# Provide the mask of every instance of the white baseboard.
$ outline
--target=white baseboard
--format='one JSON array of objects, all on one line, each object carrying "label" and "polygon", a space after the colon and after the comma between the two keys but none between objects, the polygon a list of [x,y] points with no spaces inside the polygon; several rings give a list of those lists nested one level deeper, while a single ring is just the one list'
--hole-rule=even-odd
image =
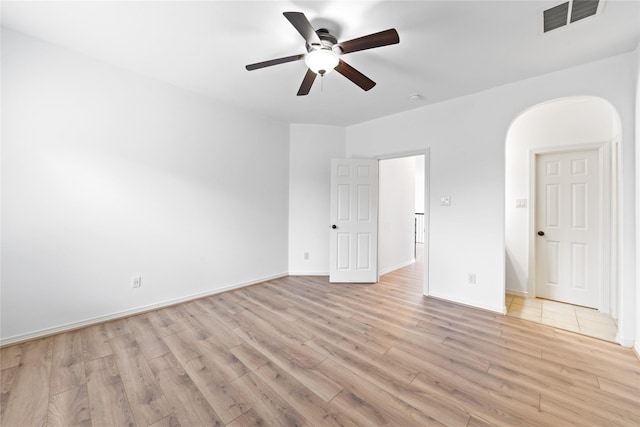
[{"label": "white baseboard", "polygon": [[618,335],[616,335],[615,340],[617,342],[622,346],[626,348],[630,348],[634,349],[635,352],[640,355],[640,343],[636,343],[635,340],[631,339],[627,339]]},{"label": "white baseboard", "polygon": [[288,276],[288,273],[283,273],[249,281],[230,285],[220,288],[173,299],[159,302],[92,318],[43,329],[28,333],[0,339],[0,347],[40,338],[65,332],[101,323],[147,312],[189,301],[253,285]]},{"label": "white baseboard", "polygon": [[379,276],[381,276],[392,272],[397,270],[408,266],[414,263],[415,263],[415,259],[411,259],[411,260],[404,262],[388,268],[379,271]]},{"label": "white baseboard", "polygon": [[430,293],[428,296],[463,305],[468,306],[473,308],[477,308],[501,314],[505,314],[504,307],[494,306],[490,306],[482,304],[479,304],[476,302],[463,299],[453,296],[444,294],[436,293]]},{"label": "white baseboard", "polygon": [[306,271],[294,271],[289,273],[290,276],[329,276],[329,272],[325,271],[320,272]]},{"label": "white baseboard", "polygon": [[638,342],[636,341],[634,348],[634,352],[637,358],[640,359],[640,342]]},{"label": "white baseboard", "polygon": [[526,297],[528,296],[528,292],[526,291],[514,290],[510,289],[506,289],[506,294],[508,294]]}]

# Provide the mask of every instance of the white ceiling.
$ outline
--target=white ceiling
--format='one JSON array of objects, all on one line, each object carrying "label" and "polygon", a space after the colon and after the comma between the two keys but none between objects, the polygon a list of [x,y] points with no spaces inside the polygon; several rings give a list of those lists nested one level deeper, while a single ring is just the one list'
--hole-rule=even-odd
[{"label": "white ceiling", "polygon": [[[42,2],[2,1],[2,26],[88,55],[147,76],[245,108],[249,108],[288,122],[348,125],[403,111],[591,61],[633,50],[640,40],[640,0],[607,0],[601,14],[541,35],[541,11],[562,1],[297,1],[237,1],[102,1]],[[306,71],[303,60],[249,72],[243,67],[247,64],[305,52],[304,40],[282,15],[283,11],[302,11],[316,28],[327,27],[342,41],[395,27],[400,35],[400,44],[345,55],[341,58],[378,83],[367,93],[336,72],[327,75],[322,83],[318,77],[308,97],[297,97],[296,93]],[[422,95],[420,101],[410,101],[409,96],[416,93]]]}]

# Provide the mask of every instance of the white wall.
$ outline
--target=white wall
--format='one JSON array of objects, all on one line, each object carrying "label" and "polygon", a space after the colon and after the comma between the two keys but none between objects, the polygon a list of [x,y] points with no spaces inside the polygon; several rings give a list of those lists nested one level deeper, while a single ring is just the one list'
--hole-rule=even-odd
[{"label": "white wall", "polygon": [[[1,337],[4,343],[31,335],[160,304],[286,274],[287,267],[289,125],[220,105],[206,98],[126,72],[97,61],[7,30],[2,32],[2,258]],[[130,282],[133,275],[142,275],[142,288],[132,290]]]},{"label": "white wall", "polygon": [[403,157],[403,158],[380,160],[379,165],[379,202],[378,225],[378,271],[382,275],[408,265],[415,261],[414,256],[415,236],[414,232],[415,202],[416,161],[414,157]]},{"label": "white wall", "polygon": [[[619,131],[616,114],[608,103],[601,99],[584,97],[556,101],[537,106],[525,112],[514,121],[508,132],[505,154],[506,158],[505,204],[506,290],[526,294],[529,275],[529,244],[531,236],[529,230],[529,211],[534,195],[529,194],[530,186],[530,150],[535,148],[567,146],[612,141]],[[527,199],[527,208],[516,208],[516,199]]]},{"label": "white wall", "polygon": [[[345,128],[332,126],[316,125],[292,124],[290,128],[290,156],[289,213],[289,273],[293,275],[329,275],[330,187],[331,158],[345,158]],[[304,253],[309,255],[305,261]]]},{"label": "white wall", "polygon": [[415,213],[424,213],[425,206],[424,202],[425,190],[425,182],[424,178],[425,170],[425,155],[419,155],[414,157],[415,161]]},{"label": "white wall", "polygon": [[[635,338],[635,223],[634,131],[633,124],[635,75],[633,71],[634,55],[626,54],[521,81],[464,97],[352,126],[347,129],[347,156],[375,157],[430,148],[430,187],[429,294],[435,296],[500,312],[504,311],[505,269],[505,216],[504,211],[505,189],[505,140],[511,122],[525,109],[549,100],[572,96],[599,96],[610,102],[620,114],[622,124],[623,170],[621,233],[621,289],[632,302],[624,306],[620,318],[620,336],[627,343]],[[440,206],[440,196],[451,196],[451,207]],[[477,273],[477,284],[467,284],[467,273]]]}]

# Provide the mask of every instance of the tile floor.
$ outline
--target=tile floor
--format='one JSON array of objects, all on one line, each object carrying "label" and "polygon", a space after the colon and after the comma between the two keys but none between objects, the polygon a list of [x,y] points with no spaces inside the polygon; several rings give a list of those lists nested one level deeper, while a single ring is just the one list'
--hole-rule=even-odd
[{"label": "tile floor", "polygon": [[601,313],[594,309],[572,305],[550,300],[526,298],[522,296],[506,294],[507,315],[544,324],[598,338],[610,341],[614,341],[617,330],[617,325],[611,317]]}]

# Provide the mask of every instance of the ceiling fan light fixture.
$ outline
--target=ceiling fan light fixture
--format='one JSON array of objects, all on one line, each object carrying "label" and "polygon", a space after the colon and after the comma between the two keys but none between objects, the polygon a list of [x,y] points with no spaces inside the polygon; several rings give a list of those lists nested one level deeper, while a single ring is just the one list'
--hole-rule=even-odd
[{"label": "ceiling fan light fixture", "polygon": [[331,49],[321,48],[319,49],[313,50],[308,53],[305,58],[305,62],[308,68],[312,70],[314,73],[322,75],[329,73],[339,64],[339,59],[336,53],[334,53]]}]

